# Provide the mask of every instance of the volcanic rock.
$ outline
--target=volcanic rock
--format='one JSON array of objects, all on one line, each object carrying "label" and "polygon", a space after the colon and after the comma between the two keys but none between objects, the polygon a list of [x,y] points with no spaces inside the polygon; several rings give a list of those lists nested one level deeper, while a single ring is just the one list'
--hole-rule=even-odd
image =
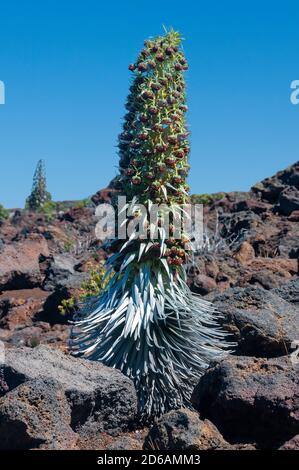
[{"label": "volcanic rock", "polygon": [[74,432],[71,427],[71,410],[66,397],[58,382],[52,379],[47,378],[30,380],[18,386],[1,398],[0,399],[0,450],[48,449],[47,450],[75,449],[78,436]]},{"label": "volcanic rock", "polygon": [[291,350],[291,345],[293,341],[299,338],[299,310],[295,305],[288,302],[273,292],[275,291],[265,291],[264,289],[251,287],[241,288],[235,288],[228,289],[223,293],[214,297],[214,304],[223,315],[222,323],[227,330],[233,335],[233,339],[237,342],[236,353],[252,356],[261,357],[273,357],[288,354]]},{"label": "volcanic rock", "polygon": [[229,442],[257,442],[260,448],[269,448],[278,447],[298,434],[299,430],[299,364],[293,365],[288,357],[283,357],[271,359],[261,359],[246,357],[238,357],[230,356],[217,363],[213,364],[202,377],[194,391],[191,400],[194,406],[200,413],[202,417],[210,419]]},{"label": "volcanic rock", "polygon": [[117,370],[109,368],[99,363],[68,356],[57,350],[44,346],[39,346],[32,349],[28,348],[6,348],[5,355],[5,363],[0,366],[0,378],[2,373],[4,377],[0,386],[0,395],[12,390],[22,383],[39,378],[56,380],[65,395],[71,408],[71,427],[78,433],[85,436],[93,435],[101,431],[118,432],[128,427],[135,415],[137,403],[135,390],[131,381]]},{"label": "volcanic rock", "polygon": [[45,240],[42,236],[32,234],[29,238],[10,244],[5,244],[1,251],[0,258],[0,290],[5,290],[29,288],[35,287],[41,285],[42,281],[42,276],[39,265],[40,256],[48,256],[49,252],[47,244]]},{"label": "volcanic rock", "polygon": [[144,449],[149,450],[187,450],[191,451],[204,450],[228,449],[231,446],[226,442],[217,429],[209,420],[201,420],[196,412],[185,409],[171,411],[163,416],[151,429],[146,437],[144,445]]}]

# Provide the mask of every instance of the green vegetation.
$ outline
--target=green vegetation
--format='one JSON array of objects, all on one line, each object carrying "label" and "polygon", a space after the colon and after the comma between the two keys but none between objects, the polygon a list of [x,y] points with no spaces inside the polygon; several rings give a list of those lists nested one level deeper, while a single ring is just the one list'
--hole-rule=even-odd
[{"label": "green vegetation", "polygon": [[77,209],[82,208],[88,207],[91,201],[91,199],[89,198],[85,198],[85,199],[77,201],[75,203],[73,207]]},{"label": "green vegetation", "polygon": [[55,219],[57,212],[57,204],[53,201],[49,201],[51,200],[47,201],[39,208],[38,212],[39,212],[44,215],[47,222],[50,222]]},{"label": "green vegetation", "polygon": [[64,315],[73,313],[77,309],[80,302],[83,302],[92,296],[97,296],[104,290],[108,283],[110,278],[104,278],[106,274],[106,270],[104,262],[100,262],[97,267],[91,265],[91,268],[89,272],[89,279],[83,282],[81,287],[74,295],[67,299],[62,300],[61,305],[57,308],[59,308],[60,313]]},{"label": "green vegetation", "polygon": [[219,193],[205,194],[193,194],[191,197],[191,201],[194,205],[195,204],[211,205],[215,202],[222,199],[225,195],[225,193],[221,192],[217,192]]},{"label": "green vegetation", "polygon": [[51,200],[51,196],[46,187],[46,181],[45,168],[43,160],[39,160],[37,164],[33,178],[33,183],[31,193],[27,199],[26,198],[25,208],[29,210],[36,211],[40,211],[47,202],[48,204]]},{"label": "green vegetation", "polygon": [[1,203],[0,206],[0,221],[3,220],[7,219],[9,216],[9,212],[10,214],[9,210],[5,209],[3,205]]},{"label": "green vegetation", "polygon": [[73,249],[75,245],[75,241],[69,238],[67,239],[69,240],[65,241],[64,246],[64,251],[68,253]]}]

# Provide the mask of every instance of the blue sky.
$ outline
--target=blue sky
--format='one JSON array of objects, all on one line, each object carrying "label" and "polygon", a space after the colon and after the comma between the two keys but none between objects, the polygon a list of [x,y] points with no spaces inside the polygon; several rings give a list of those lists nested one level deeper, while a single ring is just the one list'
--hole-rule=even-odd
[{"label": "blue sky", "polygon": [[146,1],[44,0],[8,1],[0,0],[0,79],[6,84],[6,104],[0,106],[0,202],[8,207],[21,207],[31,188],[32,177],[37,160],[42,158],[46,161],[48,186],[54,199],[80,199],[105,186],[116,173],[118,161],[116,146],[130,80],[128,64],[134,60],[145,38],[162,33],[162,24],[180,30],[186,39],[184,47],[190,66],[187,76],[189,113],[188,117],[191,133],[191,174],[189,179],[193,193],[239,190],[246,190],[254,183],[299,159],[298,152],[299,105],[295,106],[290,103],[290,82],[299,78],[299,5],[298,1],[189,1],[166,0],[162,2]]}]

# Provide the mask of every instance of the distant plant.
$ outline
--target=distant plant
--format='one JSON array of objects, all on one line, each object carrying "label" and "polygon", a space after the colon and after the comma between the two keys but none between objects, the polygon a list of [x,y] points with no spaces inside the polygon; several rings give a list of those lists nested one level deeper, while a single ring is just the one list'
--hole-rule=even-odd
[{"label": "distant plant", "polygon": [[31,348],[33,348],[37,347],[40,343],[40,338],[39,340],[38,336],[34,335],[29,339],[29,344]]},{"label": "distant plant", "polygon": [[90,264],[89,278],[82,283],[81,287],[76,294],[67,299],[62,300],[62,301],[58,308],[60,313],[63,315],[69,314],[76,310],[81,302],[86,300],[94,296],[98,296],[101,292],[107,285],[109,281],[109,277],[105,278],[106,270],[104,262],[100,262],[98,266],[96,267]]},{"label": "distant plant", "polygon": [[1,203],[0,206],[0,221],[3,220],[7,219],[9,216],[9,210],[5,209],[3,205]]},{"label": "distant plant", "polygon": [[91,199],[90,198],[86,198],[81,200],[80,200],[75,203],[74,208],[76,208],[76,209],[88,207],[88,206],[90,203]]},{"label": "distant plant", "polygon": [[57,206],[55,202],[50,200],[46,202],[40,207],[39,212],[44,215],[47,222],[51,222],[55,217],[57,212]]},{"label": "distant plant", "polygon": [[191,201],[194,205],[195,204],[211,205],[215,202],[222,199],[225,195],[225,193],[221,192],[217,192],[219,193],[205,194],[193,194],[191,197]]},{"label": "distant plant", "polygon": [[46,190],[46,183],[45,166],[43,160],[39,160],[37,164],[33,178],[33,183],[31,193],[26,200],[25,208],[34,211],[39,211],[47,202],[51,201],[51,197],[50,193]]}]

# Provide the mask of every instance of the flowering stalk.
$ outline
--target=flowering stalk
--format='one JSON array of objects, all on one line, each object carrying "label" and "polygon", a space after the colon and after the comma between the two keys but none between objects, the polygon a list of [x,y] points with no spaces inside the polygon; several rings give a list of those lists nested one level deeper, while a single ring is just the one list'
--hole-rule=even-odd
[{"label": "flowering stalk", "polygon": [[185,116],[187,110],[184,79],[183,75],[188,66],[181,48],[181,36],[172,30],[163,36],[146,41],[136,63],[129,66],[134,76],[126,106],[128,111],[119,140],[120,165],[119,190],[129,199],[127,225],[139,215],[139,204],[143,204],[149,210],[155,203],[168,207],[159,211],[154,238],[152,224],[146,225],[147,238],[143,239],[136,228],[127,241],[117,240],[112,242],[111,247],[114,253],[107,261],[108,275],[113,274],[106,288],[98,298],[88,299],[75,319],[71,344],[74,353],[99,361],[119,369],[134,381],[139,399],[139,411],[145,417],[155,417],[168,410],[188,404],[191,384],[201,375],[212,359],[220,356],[228,345],[224,339],[224,334],[217,325],[218,316],[212,305],[191,292],[186,283],[186,274],[183,266],[188,256],[188,238],[185,233],[179,240],[174,237],[174,223],[170,224],[168,234],[164,221],[170,211],[173,215],[173,221],[184,212],[183,206],[189,202],[188,187],[186,180],[189,168],[188,161],[189,147]]}]

